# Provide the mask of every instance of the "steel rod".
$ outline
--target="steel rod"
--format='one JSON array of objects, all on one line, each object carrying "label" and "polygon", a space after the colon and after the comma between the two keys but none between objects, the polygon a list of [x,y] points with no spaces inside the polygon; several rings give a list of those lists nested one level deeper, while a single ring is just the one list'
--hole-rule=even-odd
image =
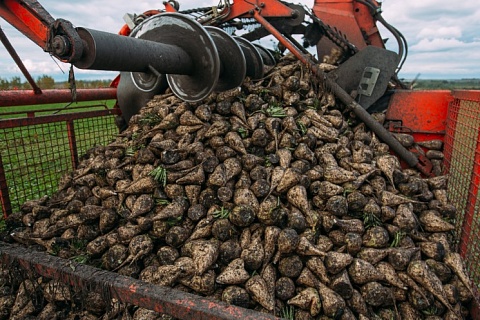
[{"label": "steel rod", "polygon": [[318,79],[326,85],[334,94],[340,100],[349,108],[354,112],[357,117],[361,120],[384,142],[389,145],[390,148],[411,167],[415,167],[425,174],[429,175],[420,164],[418,158],[411,152],[401,145],[399,141],[394,138],[392,134],[376,121],[371,116],[363,107],[359,104],[342,88],[334,81],[326,75],[326,73],[322,70],[306,55],[300,51],[274,27],[261,15],[259,11],[254,11],[254,18],[264,27],[288,49],[303,63],[316,75]]},{"label": "steel rod", "polygon": [[74,121],[73,119],[70,119],[66,121],[67,134],[68,138],[69,146],[71,161],[73,170],[76,170],[79,163],[77,148],[76,138],[75,134]]},{"label": "steel rod", "polygon": [[[41,94],[35,94],[29,90],[0,90],[0,107],[12,106],[35,105],[57,103],[65,103],[72,102],[72,95],[70,89],[50,89],[46,90],[43,90]],[[117,92],[117,88],[101,88],[97,89],[76,89],[77,97],[77,102],[84,101],[109,100],[116,99]]]}]

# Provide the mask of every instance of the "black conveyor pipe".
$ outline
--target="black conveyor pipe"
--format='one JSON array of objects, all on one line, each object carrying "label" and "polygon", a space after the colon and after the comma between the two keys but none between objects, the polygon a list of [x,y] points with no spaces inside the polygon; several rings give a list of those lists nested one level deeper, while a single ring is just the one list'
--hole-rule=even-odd
[{"label": "black conveyor pipe", "polygon": [[77,28],[77,31],[87,48],[84,52],[80,60],[74,63],[77,68],[84,69],[115,71],[146,72],[151,72],[152,66],[158,73],[169,74],[179,74],[188,75],[194,72],[194,65],[190,56],[180,47],[164,43],[123,36],[105,32],[83,28]]}]

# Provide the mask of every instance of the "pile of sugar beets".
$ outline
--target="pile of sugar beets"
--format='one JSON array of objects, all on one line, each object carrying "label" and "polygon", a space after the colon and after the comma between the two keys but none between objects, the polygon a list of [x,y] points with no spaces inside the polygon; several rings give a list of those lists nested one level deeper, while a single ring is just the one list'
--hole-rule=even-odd
[{"label": "pile of sugar beets", "polygon": [[[468,307],[473,298],[470,284],[459,255],[451,249],[456,209],[448,200],[446,190],[447,176],[423,178],[416,169],[402,169],[398,160],[381,141],[336,100],[299,61],[288,54],[259,81],[246,80],[240,89],[214,94],[200,103],[186,103],[169,94],[155,97],[131,121],[129,127],[110,144],[93,148],[85,155],[78,168],[61,179],[58,192],[51,196],[27,202],[9,221],[21,220],[21,226],[10,233],[10,239],[67,259],[73,259],[151,283],[174,288],[290,319],[468,319]],[[133,306],[122,306],[115,300],[106,302],[93,292],[84,295],[82,304],[76,301],[74,289],[47,279],[26,279],[1,293],[1,319],[77,319],[159,319],[166,316]],[[442,141],[428,141],[416,144],[410,135],[396,135],[404,145],[415,145],[434,161],[440,174]],[[9,272],[8,266],[1,266],[0,279],[5,284]],[[377,121],[384,121],[383,114],[375,114]],[[43,298],[32,296],[32,291]]]}]

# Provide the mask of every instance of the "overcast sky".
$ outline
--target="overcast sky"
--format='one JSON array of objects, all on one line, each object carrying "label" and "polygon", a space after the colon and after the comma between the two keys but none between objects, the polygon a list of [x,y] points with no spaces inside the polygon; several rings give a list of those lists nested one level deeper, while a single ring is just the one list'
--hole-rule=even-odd
[{"label": "overcast sky", "polygon": [[[411,79],[419,74],[421,79],[447,79],[480,78],[480,7],[477,0],[465,0],[452,3],[451,0],[385,0],[382,5],[384,18],[404,34],[409,45],[409,55],[400,75],[403,78]],[[105,0],[101,1],[88,0],[64,1],[40,0],[40,2],[54,18],[63,18],[71,21],[74,25],[116,33],[124,23],[123,18],[124,13],[141,13],[147,10],[163,8],[162,1]],[[66,80],[69,66],[62,63],[57,64],[47,53],[31,42],[1,18],[0,25],[35,79],[42,74],[52,75],[57,81]],[[0,43],[0,78],[23,77],[4,47]],[[112,79],[117,74],[98,71],[76,70],[77,79],[97,78]],[[216,5],[219,2],[212,0],[180,0],[181,9]],[[390,49],[396,51],[393,38],[386,30],[381,29],[382,36],[390,39]],[[314,0],[292,1],[296,3],[301,2],[312,8]]]}]

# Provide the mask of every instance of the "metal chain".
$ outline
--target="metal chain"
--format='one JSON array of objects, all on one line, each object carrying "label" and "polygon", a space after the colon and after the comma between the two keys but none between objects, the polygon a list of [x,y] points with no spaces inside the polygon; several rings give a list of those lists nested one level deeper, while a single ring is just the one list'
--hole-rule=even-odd
[{"label": "metal chain", "polygon": [[325,23],[313,14],[310,10],[306,10],[306,14],[311,18],[313,22],[319,25],[324,32],[325,36],[344,51],[344,54],[351,56],[359,51],[357,47],[353,44],[348,41],[345,36],[343,36],[335,27],[335,29]]},{"label": "metal chain", "polygon": [[[316,23],[322,30],[325,36],[340,48],[341,48],[346,56],[351,56],[358,52],[358,48],[350,42],[346,38],[341,32],[327,24],[325,24],[322,20],[315,16],[311,10],[306,8],[306,14],[312,19],[313,23]],[[204,7],[202,8],[198,8],[181,11],[179,13],[190,15],[197,19],[195,15],[202,14],[206,14],[213,9],[210,7]],[[257,21],[253,19],[241,19],[244,27],[247,26],[259,25]],[[235,26],[229,21],[223,21],[220,25],[221,28],[230,28]]]},{"label": "metal chain", "polygon": [[197,8],[185,10],[179,11],[179,13],[189,15],[193,14],[206,13],[212,9],[212,7],[203,7],[201,8]]}]

